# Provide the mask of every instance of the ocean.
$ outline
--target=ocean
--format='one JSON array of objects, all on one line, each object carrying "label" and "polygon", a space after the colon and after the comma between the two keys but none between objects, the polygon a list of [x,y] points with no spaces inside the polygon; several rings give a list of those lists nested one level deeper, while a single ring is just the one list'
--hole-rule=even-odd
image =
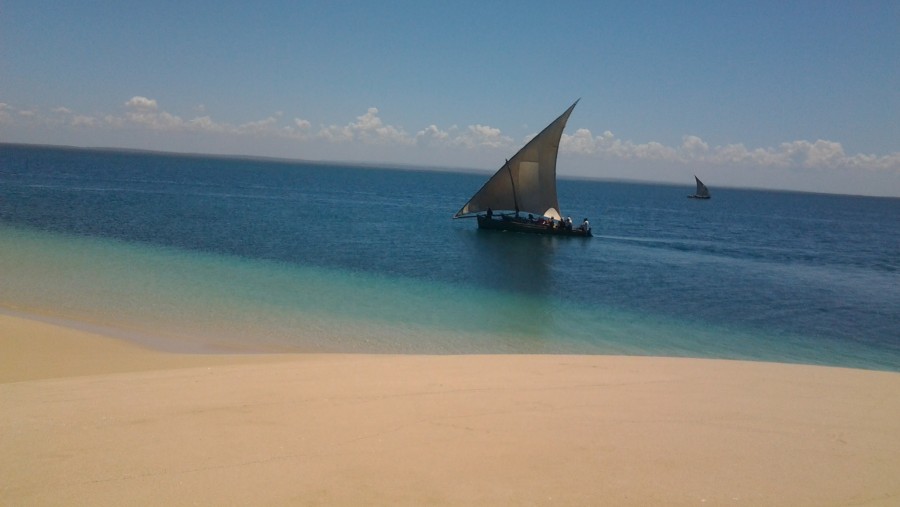
[{"label": "ocean", "polygon": [[757,360],[900,371],[900,199],[717,188],[714,174],[700,175],[714,196],[709,200],[686,199],[694,190],[693,179],[680,186],[560,178],[558,187],[561,209],[577,223],[587,216],[593,225],[594,238],[547,237],[478,230],[474,220],[450,219],[491,174],[221,157],[12,145],[0,145],[0,310],[90,329],[166,350],[193,352],[266,352],[275,351],[455,354],[531,353],[620,354]]}]

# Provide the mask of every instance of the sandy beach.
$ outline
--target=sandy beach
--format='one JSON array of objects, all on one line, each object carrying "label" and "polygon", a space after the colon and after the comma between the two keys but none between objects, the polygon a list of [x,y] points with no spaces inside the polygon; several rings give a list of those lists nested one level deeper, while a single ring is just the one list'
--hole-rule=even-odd
[{"label": "sandy beach", "polygon": [[836,368],[729,361],[612,356],[186,355],[158,352],[98,334],[16,316],[0,315],[0,505],[746,505],[789,506],[900,505],[900,374]]}]

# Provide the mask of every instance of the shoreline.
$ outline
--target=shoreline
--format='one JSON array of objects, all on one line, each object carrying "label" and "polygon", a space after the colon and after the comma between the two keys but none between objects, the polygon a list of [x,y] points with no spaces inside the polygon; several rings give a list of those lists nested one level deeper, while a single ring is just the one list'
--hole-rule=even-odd
[{"label": "shoreline", "polygon": [[0,504],[63,505],[311,504],[316,505],[890,505],[900,500],[900,396],[900,374],[882,371],[741,361],[625,356],[531,355],[187,354],[161,352],[85,330],[0,312],[0,500]]}]

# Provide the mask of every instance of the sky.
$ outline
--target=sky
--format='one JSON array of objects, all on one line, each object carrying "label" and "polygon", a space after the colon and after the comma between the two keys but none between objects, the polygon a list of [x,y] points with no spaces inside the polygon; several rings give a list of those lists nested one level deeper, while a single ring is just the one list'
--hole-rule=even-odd
[{"label": "sky", "polygon": [[212,1],[0,0],[0,142],[122,148],[493,171],[578,98],[561,142],[558,167],[560,177],[638,180],[693,185],[694,173],[710,187],[751,187],[900,197],[900,3],[896,1],[711,1],[705,2],[501,1]]}]

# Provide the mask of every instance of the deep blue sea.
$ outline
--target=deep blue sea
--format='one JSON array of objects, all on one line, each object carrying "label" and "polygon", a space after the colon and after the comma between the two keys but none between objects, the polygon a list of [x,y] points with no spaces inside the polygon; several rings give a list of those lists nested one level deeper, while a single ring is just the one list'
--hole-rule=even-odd
[{"label": "deep blue sea", "polygon": [[680,186],[561,179],[558,184],[560,207],[577,222],[590,218],[595,238],[557,238],[478,230],[474,221],[450,219],[491,174],[97,150],[0,145],[0,311],[51,319],[174,350],[370,352],[381,353],[559,353],[688,356],[820,364],[900,371],[900,199],[717,188],[714,173],[704,177],[713,197],[707,201],[686,198],[694,189],[693,179]]}]

